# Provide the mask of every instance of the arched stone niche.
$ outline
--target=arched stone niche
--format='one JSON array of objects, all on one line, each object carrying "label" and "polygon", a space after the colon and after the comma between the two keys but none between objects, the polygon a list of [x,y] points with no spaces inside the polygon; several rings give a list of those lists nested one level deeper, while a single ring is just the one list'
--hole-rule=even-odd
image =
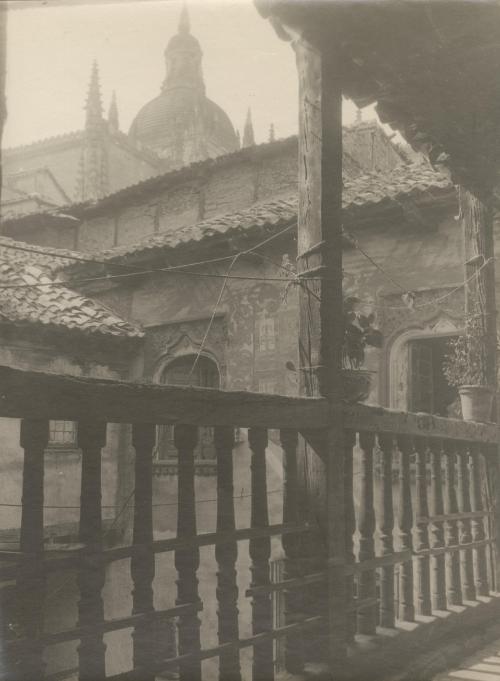
[{"label": "arched stone niche", "polygon": [[385,366],[386,383],[384,403],[391,408],[405,411],[409,410],[409,396],[408,392],[409,384],[409,345],[410,341],[451,336],[455,336],[462,331],[462,320],[453,318],[449,315],[442,313],[424,323],[418,322],[395,331],[386,342],[384,362]]}]

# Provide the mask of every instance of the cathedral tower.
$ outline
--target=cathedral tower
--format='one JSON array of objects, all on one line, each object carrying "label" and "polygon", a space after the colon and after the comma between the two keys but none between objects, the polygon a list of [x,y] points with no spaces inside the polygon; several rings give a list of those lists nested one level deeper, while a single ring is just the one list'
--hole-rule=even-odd
[{"label": "cathedral tower", "polygon": [[103,197],[107,193],[108,187],[108,170],[106,142],[106,123],[103,117],[103,111],[100,88],[98,65],[95,60],[92,68],[89,88],[85,108],[85,118],[84,141],[81,152],[74,200],[81,201],[90,199],[95,200]]},{"label": "cathedral tower", "polygon": [[223,110],[206,96],[202,68],[202,51],[199,42],[191,33],[190,22],[187,8],[184,4],[180,16],[177,34],[171,38],[165,51],[165,60],[166,74],[159,96],[143,106],[132,123],[129,134],[133,141],[154,151],[165,160],[168,168],[175,168],[197,161],[235,151],[238,147],[236,135],[230,120]]}]

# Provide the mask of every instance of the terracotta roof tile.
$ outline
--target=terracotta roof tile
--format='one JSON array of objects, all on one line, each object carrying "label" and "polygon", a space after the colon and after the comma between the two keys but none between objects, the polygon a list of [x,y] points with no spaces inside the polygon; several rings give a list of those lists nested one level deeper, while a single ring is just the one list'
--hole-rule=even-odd
[{"label": "terracotta roof tile", "polygon": [[[289,197],[253,205],[247,209],[212,218],[169,232],[163,232],[148,236],[137,243],[112,248],[99,255],[101,260],[114,261],[148,251],[166,249],[173,249],[190,242],[198,242],[216,235],[223,235],[233,230],[243,232],[253,227],[266,227],[278,229],[297,219],[298,198],[294,195]],[[368,212],[371,207],[384,204],[395,205],[407,198],[426,196],[434,196],[439,193],[450,192],[452,185],[447,177],[438,173],[425,163],[401,165],[388,174],[368,173],[356,178],[344,179],[343,204],[344,211],[364,209]]]},{"label": "terracotta roof tile", "polygon": [[[119,317],[103,305],[80,294],[60,284],[63,280],[58,277],[57,271],[73,262],[67,257],[73,255],[70,251],[58,250],[56,256],[53,249],[30,245],[0,236],[0,319],[4,321],[17,322],[40,323],[60,328],[77,329],[85,334],[98,333],[110,336],[133,338],[139,338],[144,335],[140,329]],[[40,283],[48,286],[39,287]]]}]

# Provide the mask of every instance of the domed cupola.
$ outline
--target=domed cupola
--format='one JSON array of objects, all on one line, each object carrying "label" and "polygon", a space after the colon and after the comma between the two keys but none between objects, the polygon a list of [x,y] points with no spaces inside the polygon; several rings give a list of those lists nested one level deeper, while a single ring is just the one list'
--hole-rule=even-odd
[{"label": "domed cupola", "polygon": [[181,13],[177,35],[171,38],[165,51],[166,76],[161,89],[160,95],[142,107],[132,123],[129,134],[133,140],[154,151],[168,162],[169,167],[174,168],[207,158],[235,151],[238,147],[236,134],[228,116],[219,106],[206,97],[202,69],[202,52],[199,42],[190,32],[190,25],[186,4]]}]

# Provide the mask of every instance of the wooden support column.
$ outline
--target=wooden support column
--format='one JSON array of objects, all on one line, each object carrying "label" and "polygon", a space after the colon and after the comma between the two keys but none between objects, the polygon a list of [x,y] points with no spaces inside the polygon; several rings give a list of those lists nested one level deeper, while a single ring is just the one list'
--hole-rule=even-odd
[{"label": "wooden support column", "polygon": [[346,650],[346,627],[344,494],[343,479],[344,458],[341,403],[341,378],[343,333],[342,314],[342,112],[341,61],[334,41],[323,39],[321,49],[300,40],[295,43],[299,84],[299,164],[298,253],[298,272],[301,282],[299,289],[299,329],[300,391],[302,395],[327,397],[331,406],[330,425],[320,451],[313,452],[306,443],[301,451],[311,476],[305,483],[305,495],[310,513],[324,528],[324,543],[328,565],[328,659],[331,670],[343,669]]},{"label": "wooden support column", "polygon": [[[283,524],[297,524],[300,518],[298,492],[297,452],[298,436],[296,430],[281,430],[280,435],[283,452]],[[301,534],[290,533],[282,536],[282,544],[285,556],[283,580],[298,578],[301,574]],[[303,669],[303,658],[302,631],[297,633],[291,634],[285,640],[285,667],[288,673],[301,673]],[[296,622],[303,614],[303,593],[301,589],[293,588],[284,592],[285,621],[287,625]]]},{"label": "wooden support column", "polygon": [[[384,556],[394,554],[394,549],[393,535],[394,527],[393,494],[392,487],[392,471],[394,439],[392,435],[379,435],[378,441],[382,456],[382,472],[378,504],[381,550],[380,555]],[[389,565],[381,568],[380,575],[380,593],[379,624],[384,627],[394,627],[395,623],[394,590],[394,565]]]},{"label": "wooden support column", "polygon": [[[238,552],[237,541],[227,542],[215,545],[215,555],[218,566],[216,595],[218,604],[218,635],[220,644],[237,641],[239,636],[238,617],[238,593],[236,564]],[[235,518],[233,480],[233,462],[234,430],[231,426],[214,428],[214,438],[217,460],[217,532],[224,533],[235,531]],[[241,677],[239,654],[237,648],[221,653],[219,661],[219,681],[240,681]]]},{"label": "wooden support column", "polygon": [[[253,428],[248,431],[249,446],[252,452],[251,465],[251,529],[264,528],[269,526],[268,509],[266,461],[266,450],[268,442],[267,430],[263,428]],[[270,537],[252,537],[249,542],[249,551],[251,562],[251,587],[268,586],[270,582],[269,560],[271,553]],[[266,639],[254,646],[252,670],[252,681],[274,681],[273,643],[271,639]],[[255,593],[252,602],[252,630],[254,635],[272,631],[272,605],[270,593]]]},{"label": "wooden support column", "polygon": [[101,470],[101,450],[106,441],[106,423],[78,422],[78,445],[82,452],[81,499],[79,537],[80,541],[85,547],[78,578],[80,593],[79,608],[79,626],[86,626],[91,633],[83,635],[78,649],[79,661],[79,681],[94,681],[105,677],[105,647],[102,629],[91,630],[104,621],[104,606],[101,592],[105,582],[105,569],[102,550]]},{"label": "wooden support column", "polygon": [[44,491],[43,487],[44,469],[44,451],[47,445],[49,432],[48,421],[43,420],[22,420],[20,443],[24,450],[24,455],[20,541],[21,558],[16,586],[19,611],[19,624],[20,635],[28,640],[28,644],[21,652],[18,669],[18,679],[40,679],[44,676],[43,647],[39,640],[43,630],[44,597],[43,548],[43,509]]},{"label": "wooden support column", "polygon": [[[152,549],[153,535],[152,491],[152,464],[153,450],[156,440],[156,426],[149,424],[133,424],[132,439],[135,450],[135,489],[133,539],[135,550],[131,558],[131,573],[134,585],[133,592],[133,614],[153,614],[154,610],[152,585],[155,573],[155,557]],[[144,668],[153,661],[155,652],[154,645],[155,624],[151,619],[136,626],[133,633],[133,659],[135,668]],[[154,681],[154,674],[144,676],[144,681]]]},{"label": "wooden support column", "polygon": [[[194,451],[198,442],[198,431],[196,427],[188,425],[175,425],[174,430],[174,443],[178,453],[178,498],[177,537],[181,539],[190,540],[196,537],[195,474],[194,467]],[[198,547],[194,546],[175,550],[175,566],[178,573],[176,605],[191,604],[198,605],[200,601],[198,590],[198,583],[197,572],[200,560]],[[188,613],[179,617],[178,628],[178,652],[180,656],[190,653],[196,653],[200,651],[200,621],[196,613]],[[201,681],[201,662],[197,660],[190,660],[179,663],[179,681]]]},{"label": "wooden support column", "polygon": [[497,382],[496,365],[497,343],[494,248],[492,198],[489,192],[481,196],[461,186],[459,192],[460,214],[462,218],[465,262],[465,277],[467,281],[465,288],[465,316],[473,315],[480,325],[482,349],[485,378],[485,384],[496,390]]}]

